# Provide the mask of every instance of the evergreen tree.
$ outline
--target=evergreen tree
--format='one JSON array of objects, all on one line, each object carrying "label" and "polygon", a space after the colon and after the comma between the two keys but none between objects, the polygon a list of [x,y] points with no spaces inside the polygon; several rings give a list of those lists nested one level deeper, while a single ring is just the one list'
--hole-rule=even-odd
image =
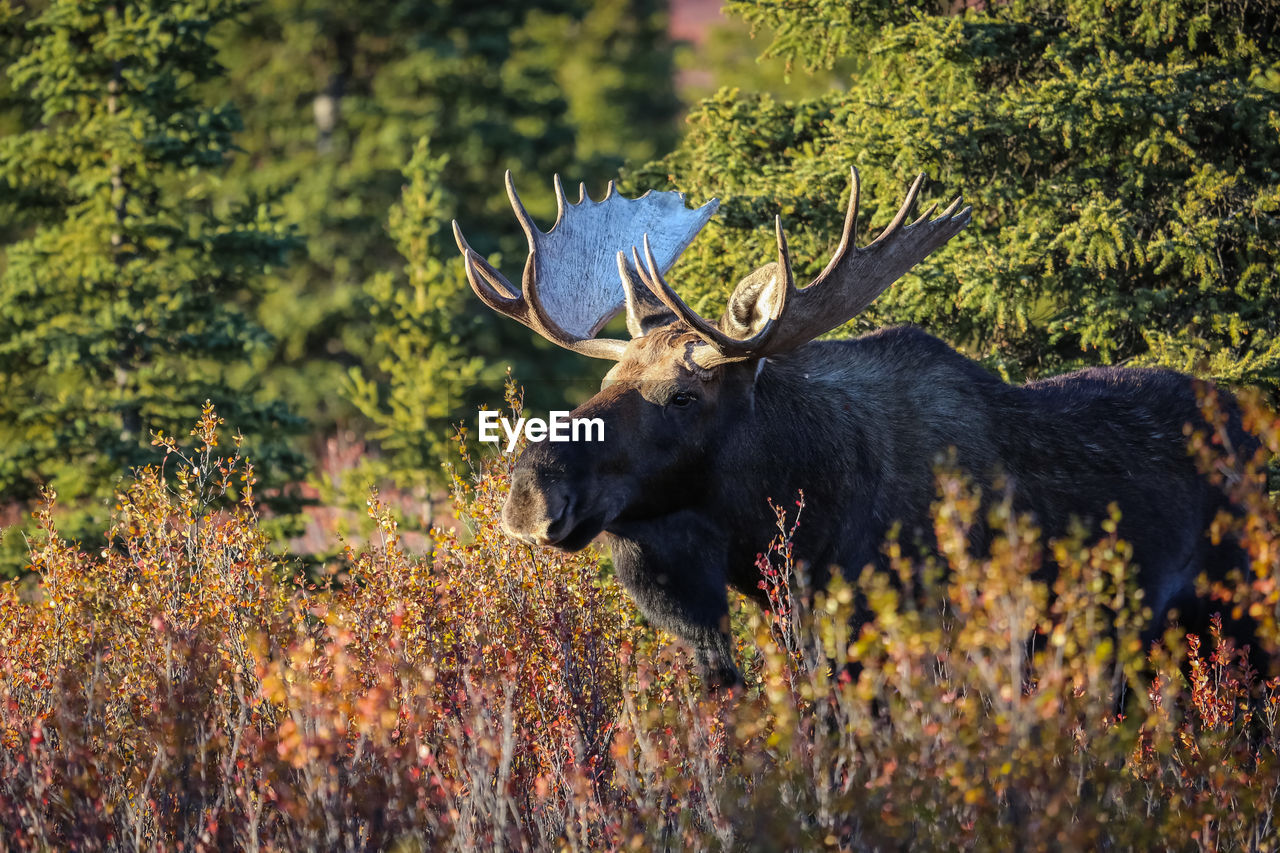
[{"label": "evergreen tree", "polygon": [[[447,228],[431,239],[431,258],[408,249],[411,266],[428,266],[402,275],[406,234],[389,234],[386,221],[406,182],[434,195],[461,221],[478,251],[503,251],[519,266],[525,248],[502,190],[503,171],[511,168],[531,210],[548,221],[555,215],[549,180],[555,171],[600,189],[626,159],[643,162],[669,150],[675,139],[675,100],[661,1],[648,0],[532,0],[528,3],[384,0],[266,0],[223,38],[223,55],[248,128],[242,143],[253,155],[236,166],[235,184],[276,199],[308,240],[308,260],[279,273],[263,306],[262,321],[279,341],[271,385],[321,422],[350,418],[352,405],[370,417],[406,477],[437,469],[450,422],[470,416],[449,379],[423,372],[422,363],[437,363],[436,349],[456,347],[462,361],[501,354],[490,373],[514,359],[523,377],[557,372],[546,360],[567,364],[530,335],[487,317],[452,263],[458,254]],[[440,156],[448,159],[427,186],[418,172]],[[439,317],[419,314],[424,287],[432,291],[426,302]],[[427,138],[430,152],[414,160],[415,144]],[[342,391],[353,368],[357,377],[352,395]],[[420,200],[405,199],[405,210],[422,210]],[[428,411],[438,413],[427,423],[415,419]]]},{"label": "evergreen tree", "polygon": [[466,307],[471,295],[464,271],[452,257],[456,252],[449,224],[458,205],[447,189],[448,156],[435,156],[424,138],[404,171],[410,182],[390,217],[390,230],[407,262],[407,279],[390,270],[372,277],[367,287],[375,336],[371,349],[380,355],[373,368],[390,379],[383,384],[354,369],[350,375],[349,397],[374,426],[370,436],[379,442],[383,457],[377,462],[366,459],[364,477],[348,484],[354,490],[346,496],[353,501],[364,501],[368,480],[392,479],[400,489],[416,488],[421,498],[427,498],[430,485],[440,482],[440,462],[449,455],[444,451],[454,423],[464,420],[494,383],[494,369],[486,368],[471,339],[478,325]]},{"label": "evergreen tree", "polygon": [[[32,12],[26,4],[15,8],[8,0],[0,0],[0,138],[21,132],[37,120],[29,102],[14,94],[8,77],[5,58],[19,55],[25,24]],[[0,245],[7,244],[21,231],[24,214],[28,207],[28,200],[20,196],[14,187],[9,186],[0,179]]]},{"label": "evergreen tree", "polygon": [[724,202],[721,213],[670,277],[712,314],[741,275],[773,256],[771,219],[781,213],[800,277],[816,275],[839,237],[850,164],[860,167],[864,185],[863,228],[886,224],[916,171],[932,175],[925,194],[944,202],[961,192],[975,208],[972,226],[880,298],[856,326],[915,321],[1018,380],[1095,362],[1158,363],[1237,383],[1280,389],[1280,36],[1280,4],[1238,0],[1209,4],[1187,0],[1016,0],[956,14],[931,14],[928,4],[858,4],[803,0],[795,3],[732,4],[738,11],[781,34],[771,51],[798,65],[825,68],[835,61],[854,63],[847,90],[793,103],[727,90],[706,101],[691,118],[690,134],[672,155],[629,176],[632,189],[676,185],[697,201],[716,194]]},{"label": "evergreen tree", "polygon": [[[296,241],[263,204],[218,204],[218,174],[233,150],[240,119],[232,105],[206,105],[199,92],[223,73],[209,36],[214,26],[244,9],[239,0],[160,3],[127,1],[53,0],[23,28],[7,78],[13,92],[25,100],[30,129],[0,139],[0,184],[22,203],[12,207],[0,294],[0,491],[8,500],[31,501],[45,482],[54,487],[62,504],[82,511],[63,528],[80,537],[100,532],[105,498],[129,468],[155,460],[150,433],[189,430],[206,398],[247,438],[246,449],[276,483],[290,483],[299,473],[299,460],[284,440],[300,423],[285,407],[256,393],[251,378],[271,339],[254,321],[262,271],[281,264]],[[276,507],[290,508],[283,495]]]}]

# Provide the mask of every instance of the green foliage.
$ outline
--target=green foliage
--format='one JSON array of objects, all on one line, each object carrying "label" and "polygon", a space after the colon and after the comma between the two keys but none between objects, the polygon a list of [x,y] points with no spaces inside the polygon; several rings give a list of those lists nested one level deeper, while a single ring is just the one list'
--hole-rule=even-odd
[{"label": "green foliage", "polygon": [[[233,149],[240,116],[231,105],[209,106],[198,92],[221,75],[209,30],[244,9],[240,2],[155,3],[53,1],[11,38],[7,82],[27,119],[23,131],[0,138],[0,183],[17,203],[4,209],[8,235],[0,296],[0,491],[9,501],[30,501],[48,483],[82,516],[64,526],[77,537],[100,533],[104,502],[123,473],[155,457],[148,444],[151,431],[171,433],[193,420],[206,398],[218,401],[244,428],[248,445],[278,485],[298,476],[300,461],[283,439],[301,424],[285,407],[255,391],[250,368],[269,348],[270,338],[254,321],[261,272],[280,265],[297,242],[266,206],[257,202],[219,203],[218,173]],[[276,510],[290,509],[290,499],[281,494]]]},{"label": "green foliage", "polygon": [[[1198,849],[1275,851],[1280,785],[1280,679],[1256,680],[1216,629],[1203,638],[1170,636],[1146,658],[1130,548],[1110,531],[1095,542],[1064,538],[1046,557],[1035,530],[998,501],[987,521],[996,538],[987,556],[969,554],[970,529],[984,502],[962,479],[941,477],[934,519],[941,554],[925,565],[891,549],[897,582],[873,570],[810,595],[790,549],[799,516],[778,512],[778,531],[760,561],[771,611],[749,610],[739,653],[748,683],[737,691],[710,696],[688,677],[689,657],[635,623],[634,610],[592,550],[570,554],[513,543],[499,528],[513,459],[476,460],[476,476],[453,479],[456,512],[466,530],[435,530],[430,557],[407,556],[393,514],[374,496],[368,503],[378,534],[339,577],[308,584],[267,549],[251,490],[252,466],[219,450],[219,418],[207,410],[186,442],[165,441],[167,471],[148,467],[117,497],[116,548],[87,553],[64,540],[45,507],[32,546],[39,582],[0,584],[0,843],[5,849],[534,850]],[[1222,598],[1255,616],[1266,649],[1280,649],[1280,521],[1275,506],[1252,490],[1246,517],[1231,522],[1252,558],[1252,573]],[[1270,452],[1280,452],[1280,423],[1272,413],[1245,407]],[[1218,461],[1221,432],[1197,437],[1202,461]],[[1052,588],[1035,578],[1043,558],[1058,574]],[[865,624],[849,619],[857,599],[866,600]],[[233,487],[240,500],[216,510]],[[1116,714],[1126,680],[1134,687]]]},{"label": "green foliage", "polygon": [[806,66],[798,72],[790,63],[772,53],[762,56],[758,55],[762,45],[770,43],[772,31],[760,26],[750,26],[738,18],[721,19],[710,27],[701,44],[681,46],[677,53],[677,61],[682,73],[681,95],[687,102],[694,103],[712,95],[721,88],[736,88],[758,94],[768,94],[776,98],[792,100],[817,96],[833,89],[841,89],[856,63],[847,59],[835,61],[830,68]]},{"label": "green foliage", "polygon": [[925,14],[945,13],[954,4],[949,0],[865,0],[857,3],[835,0],[768,0],[760,2],[727,1],[725,11],[742,17],[755,30],[763,26],[773,32],[773,39],[764,57],[784,59],[789,69],[798,59],[807,70],[832,69],[840,57],[850,57],[866,49],[882,28],[911,21]]},{"label": "green foliage", "polygon": [[632,189],[676,185],[697,201],[719,195],[723,213],[696,243],[672,278],[709,312],[722,303],[736,279],[774,255],[768,222],[781,213],[800,277],[818,273],[839,235],[847,193],[847,165],[857,165],[864,181],[862,229],[885,225],[915,173],[926,170],[934,179],[925,192],[944,203],[960,192],[975,209],[973,225],[878,300],[857,325],[913,321],[971,351],[1014,379],[1100,362],[1161,363],[1228,381],[1280,388],[1280,99],[1269,82],[1280,47],[1280,10],[1273,4],[1139,1],[1016,2],[947,17],[906,11],[851,24],[836,14],[837,3],[739,5],[745,16],[779,30],[773,50],[817,66],[857,51],[848,90],[793,103],[727,90],[704,102],[690,119],[690,132],[674,154],[627,177]]},{"label": "green foliage", "polygon": [[479,326],[472,313],[461,310],[472,296],[461,264],[450,256],[456,252],[447,224],[453,217],[454,204],[441,177],[448,167],[448,156],[433,156],[424,138],[404,172],[411,182],[405,187],[402,203],[391,210],[390,229],[408,263],[408,285],[391,271],[373,276],[368,285],[375,336],[373,349],[382,355],[375,367],[391,379],[383,388],[354,369],[350,372],[349,398],[375,427],[370,436],[380,443],[387,471],[395,471],[397,486],[423,488],[430,482],[439,482],[438,470],[426,463],[446,457],[446,426],[474,397],[478,380],[485,375],[483,362],[466,343]]}]

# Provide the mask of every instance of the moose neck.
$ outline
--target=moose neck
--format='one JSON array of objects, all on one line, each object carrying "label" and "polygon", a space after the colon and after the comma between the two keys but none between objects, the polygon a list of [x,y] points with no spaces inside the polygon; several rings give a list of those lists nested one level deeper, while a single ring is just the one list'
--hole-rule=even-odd
[{"label": "moose neck", "polygon": [[[991,471],[999,454],[990,444],[996,406],[1011,388],[937,339],[913,327],[882,329],[854,340],[814,342],[767,361],[756,378],[751,416],[735,426],[718,468],[729,473],[719,497],[727,512],[741,521],[740,535],[758,538],[773,527],[767,498],[789,509],[803,489],[806,503],[806,534],[815,552],[813,559],[860,560],[868,556],[828,553],[825,541],[848,540],[840,526],[855,523],[886,529],[896,520],[926,518],[935,494],[934,467],[939,455],[954,447],[960,465],[970,471]],[[871,513],[865,518],[836,517],[838,508],[865,505]]]}]

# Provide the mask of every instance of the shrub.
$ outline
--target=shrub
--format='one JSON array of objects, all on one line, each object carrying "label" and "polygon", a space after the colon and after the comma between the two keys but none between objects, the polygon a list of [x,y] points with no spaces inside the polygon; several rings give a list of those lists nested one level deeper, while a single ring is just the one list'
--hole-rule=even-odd
[{"label": "shrub", "polygon": [[[760,559],[773,611],[738,613],[748,686],[730,695],[708,695],[689,678],[686,654],[638,624],[599,554],[556,554],[510,542],[497,525],[513,457],[465,458],[479,473],[453,478],[460,531],[436,530],[430,558],[411,558],[399,547],[395,518],[375,494],[369,507],[379,538],[349,553],[344,571],[312,582],[270,554],[258,523],[251,464],[220,447],[219,418],[207,407],[189,449],[158,435],[165,457],[119,496],[109,547],[91,554],[58,536],[47,495],[31,554],[41,580],[0,590],[0,843],[10,849],[533,849],[1139,847],[1274,849],[1280,774],[1280,680],[1261,682],[1219,628],[1183,643],[1173,632],[1147,656],[1138,639],[1142,603],[1127,581],[1128,547],[1111,534],[1055,542],[1047,558],[1027,521],[997,504],[989,522],[1001,533],[990,555],[976,558],[963,547],[980,501],[962,477],[941,476],[936,518],[940,555],[922,563],[890,544],[893,572],[865,574],[810,593],[788,547],[803,510],[778,511],[778,534]],[[1280,529],[1273,503],[1254,497],[1247,516],[1219,521],[1237,529],[1253,560],[1253,575],[1220,594],[1231,617],[1250,615],[1274,652]],[[1280,450],[1280,423],[1252,406],[1250,420],[1273,452]],[[1195,453],[1222,452],[1219,436],[1192,436]],[[1031,574],[1045,559],[1057,564],[1052,587]]]}]

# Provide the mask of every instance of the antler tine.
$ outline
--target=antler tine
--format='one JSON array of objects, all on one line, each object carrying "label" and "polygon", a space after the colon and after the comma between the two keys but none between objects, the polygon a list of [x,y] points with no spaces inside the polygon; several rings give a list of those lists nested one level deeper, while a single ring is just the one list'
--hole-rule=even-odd
[{"label": "antler tine", "polygon": [[537,239],[542,233],[536,226],[521,201],[515,189],[511,171],[507,170],[505,174],[505,182],[507,194],[511,205],[522,228],[529,242],[531,253],[536,246]]},{"label": "antler tine", "polygon": [[784,316],[793,296],[797,293],[788,246],[780,215],[775,215],[775,233],[778,253],[777,266],[777,282],[768,294],[769,315],[763,328],[748,341],[752,344],[752,351],[766,348],[776,331],[781,328],[780,319]]},{"label": "antler tine", "polygon": [[763,329],[749,338],[736,338],[723,333],[718,327],[689,307],[662,277],[649,244],[649,233],[644,236],[645,266],[640,266],[640,257],[635,254],[635,246],[631,248],[640,277],[653,294],[701,338],[715,348],[719,355],[702,364],[708,367],[713,364],[750,359],[769,341],[777,327],[776,320],[786,306],[788,296],[796,288],[791,273],[791,259],[787,253],[786,238],[782,236],[782,218],[777,221],[778,241],[778,265],[783,270],[781,295],[777,309],[773,311]]},{"label": "antler tine", "polygon": [[517,291],[505,277],[469,246],[457,221],[453,220],[452,225],[456,243],[463,254],[466,272],[470,283],[473,289],[485,304],[501,313],[510,314],[520,301]]},{"label": "antler tine", "polygon": [[783,278],[783,287],[780,303],[774,317],[781,316],[793,295],[797,292],[790,257],[788,245],[782,225],[781,215],[775,215],[775,225],[779,270]]},{"label": "antler tine", "polygon": [[671,318],[670,311],[651,291],[645,283],[643,268],[632,247],[633,260],[629,262],[625,253],[621,251],[616,252],[616,261],[619,278],[623,287],[625,304],[624,309],[628,331],[633,338],[645,335],[653,326],[666,324]]},{"label": "antler tine", "polygon": [[646,233],[643,238],[646,263],[642,264],[636,248],[632,247],[633,260],[644,284],[664,305],[702,337],[709,341],[731,343],[732,339],[720,332],[715,326],[688,307],[666,282],[657,268]]},{"label": "antler tine", "polygon": [[826,275],[830,270],[838,264],[851,249],[856,250],[858,215],[860,207],[860,176],[856,167],[850,167],[850,199],[846,212],[845,222],[841,234],[841,239],[831,259],[819,278]]},{"label": "antler tine", "polygon": [[[557,214],[555,224],[552,229],[563,220],[565,214],[565,210],[568,203],[560,175],[558,173],[553,175],[553,183],[557,209]],[[585,189],[585,182],[583,186]]]},{"label": "antler tine", "polygon": [[881,244],[886,240],[892,238],[906,219],[917,198],[918,194],[926,176],[924,173],[919,173],[909,188],[906,198],[891,222],[874,241],[859,251],[866,251]]},{"label": "antler tine", "polygon": [[[956,210],[962,202],[962,197],[958,196],[946,209],[944,209],[939,218],[956,216]],[[966,207],[965,210],[959,215],[964,215],[971,211],[971,207]]]},{"label": "antler tine", "polygon": [[860,198],[860,179],[857,169],[851,171],[851,194],[840,244],[828,265],[808,286],[795,292],[786,310],[778,312],[777,330],[763,355],[789,351],[846,322],[865,309],[877,296],[918,263],[957,234],[970,222],[971,208],[967,207],[956,213],[961,201],[958,197],[937,218],[929,219],[936,205],[911,224],[904,226],[926,177],[923,173],[916,177],[895,217],[873,242],[862,248],[856,246],[857,217]]}]

